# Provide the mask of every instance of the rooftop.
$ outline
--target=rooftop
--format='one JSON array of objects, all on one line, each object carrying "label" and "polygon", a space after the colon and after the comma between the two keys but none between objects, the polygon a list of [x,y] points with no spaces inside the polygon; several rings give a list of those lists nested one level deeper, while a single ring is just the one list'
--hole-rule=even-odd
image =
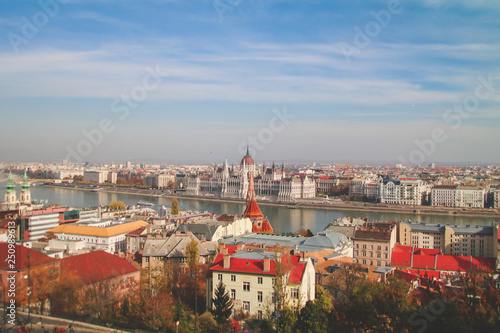
[{"label": "rooftop", "polygon": [[52,233],[57,233],[77,235],[93,236],[98,237],[110,237],[122,234],[126,234],[130,232],[146,226],[149,224],[144,221],[141,220],[137,221],[131,222],[105,227],[81,226],[77,225],[67,224],[63,224],[48,231]]}]

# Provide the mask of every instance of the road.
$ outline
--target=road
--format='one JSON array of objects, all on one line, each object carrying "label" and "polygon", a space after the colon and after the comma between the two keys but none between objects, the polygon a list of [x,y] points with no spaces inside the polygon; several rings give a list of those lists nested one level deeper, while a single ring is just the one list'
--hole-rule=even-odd
[{"label": "road", "polygon": [[[27,324],[27,313],[17,311],[16,315],[16,320],[19,324],[15,327],[7,323],[7,330],[1,332],[19,332],[20,328],[22,333],[22,325],[25,325],[25,332],[55,332],[55,327],[60,328],[59,332],[92,333],[105,332],[133,332],[129,330],[126,331],[80,322],[53,317],[37,315],[38,314],[31,314],[31,324]],[[3,330],[3,309],[0,309],[1,319],[0,317],[1,327]],[[72,330],[68,330],[71,326]],[[64,328],[64,331],[60,329]]]}]

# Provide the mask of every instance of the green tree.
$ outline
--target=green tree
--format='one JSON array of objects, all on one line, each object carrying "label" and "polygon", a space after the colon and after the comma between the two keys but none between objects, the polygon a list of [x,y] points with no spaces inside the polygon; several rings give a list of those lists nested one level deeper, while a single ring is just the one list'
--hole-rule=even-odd
[{"label": "green tree", "polygon": [[112,210],[122,210],[126,208],[126,206],[123,202],[119,201],[112,201],[108,206],[109,209]]},{"label": "green tree", "polygon": [[179,325],[181,328],[182,329],[187,330],[189,325],[188,324],[187,317],[184,310],[184,307],[180,299],[178,299],[175,309],[175,321],[179,321]]},{"label": "green tree", "polygon": [[199,327],[200,332],[209,333],[218,333],[217,327],[217,323],[214,319],[212,315],[209,311],[207,311],[198,317]]},{"label": "green tree", "polygon": [[191,238],[191,242],[186,246],[186,251],[187,261],[192,273],[195,269],[198,261],[198,256],[199,252],[198,245],[194,238]]},{"label": "green tree", "polygon": [[316,293],[316,299],[313,301],[308,301],[305,307],[301,309],[296,325],[296,329],[300,332],[315,333],[319,333],[326,332],[328,328],[328,321],[332,308],[331,299],[325,290],[321,286],[317,286]]},{"label": "green tree", "polygon": [[295,333],[295,326],[297,322],[297,314],[295,310],[288,308],[290,307],[286,307],[280,312],[279,325],[279,331],[283,333]]},{"label": "green tree", "polygon": [[171,210],[171,214],[174,215],[178,215],[179,213],[179,204],[178,200],[174,198],[172,201]]},{"label": "green tree", "polygon": [[212,298],[213,307],[209,310],[218,324],[226,324],[231,314],[233,308],[233,304],[230,298],[229,293],[225,288],[225,285],[220,281],[216,288],[214,298]]}]

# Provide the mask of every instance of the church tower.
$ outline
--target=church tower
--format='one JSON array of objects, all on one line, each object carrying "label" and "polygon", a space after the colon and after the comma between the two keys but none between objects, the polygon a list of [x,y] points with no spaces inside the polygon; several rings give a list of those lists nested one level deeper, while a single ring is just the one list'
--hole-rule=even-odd
[{"label": "church tower", "polygon": [[20,203],[23,204],[30,204],[31,202],[31,196],[30,183],[29,185],[26,169],[25,171],[22,184],[21,183]]},{"label": "church tower", "polygon": [[7,204],[11,205],[17,203],[15,187],[15,184],[12,178],[12,172],[10,171],[7,183],[6,185],[6,189],[4,203]]}]

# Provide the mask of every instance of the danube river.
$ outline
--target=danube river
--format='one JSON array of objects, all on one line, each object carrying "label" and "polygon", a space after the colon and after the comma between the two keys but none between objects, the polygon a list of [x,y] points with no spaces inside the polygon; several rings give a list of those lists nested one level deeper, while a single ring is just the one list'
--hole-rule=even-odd
[{"label": "danube river", "polygon": [[[261,203],[260,207],[264,215],[267,216],[274,228],[280,232],[294,232],[300,229],[309,229],[315,233],[324,229],[332,220],[346,216],[366,218],[372,220],[395,221],[402,220],[423,221],[431,223],[466,225],[491,225],[493,219],[489,217],[481,217],[442,215],[430,215],[408,214],[389,212],[374,212],[359,210],[338,210],[315,208],[304,208],[290,209],[285,206],[268,205]],[[152,208],[157,209],[162,206],[171,207],[171,198],[158,198],[142,195],[85,191],[34,185],[31,189],[33,199],[50,203],[56,203],[71,207],[95,207],[99,205],[106,205],[115,200],[122,201],[128,205],[133,205],[142,200],[156,204]],[[180,209],[212,212],[217,214],[232,213],[243,213],[245,207],[244,203],[238,203],[179,198]],[[3,197],[3,189],[6,182],[0,182],[0,192]],[[19,194],[20,185],[16,185]]]}]

